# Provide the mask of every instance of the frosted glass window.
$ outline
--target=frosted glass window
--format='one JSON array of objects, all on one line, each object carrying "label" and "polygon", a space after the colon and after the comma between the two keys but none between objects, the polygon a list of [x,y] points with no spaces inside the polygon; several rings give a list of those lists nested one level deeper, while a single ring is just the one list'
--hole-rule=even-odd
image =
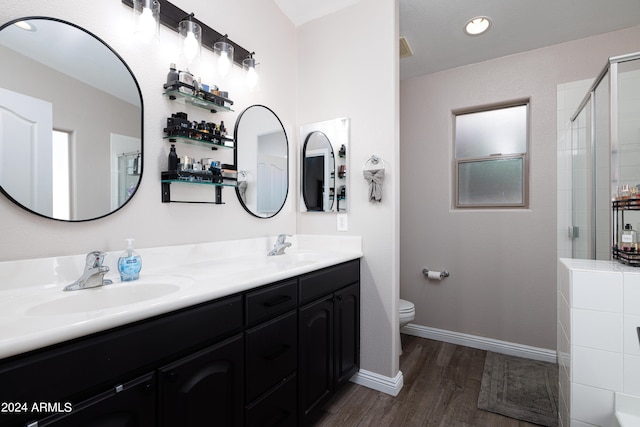
[{"label": "frosted glass window", "polygon": [[523,156],[518,158],[461,162],[458,165],[458,205],[471,206],[520,206],[524,204],[523,193]]},{"label": "frosted glass window", "polygon": [[456,135],[455,146],[457,159],[484,157],[497,154],[518,154],[527,152],[527,105],[520,105],[511,107],[457,115],[456,119]]},{"label": "frosted glass window", "polygon": [[455,114],[454,162],[455,166],[455,208],[478,207],[527,207],[527,183],[528,115],[528,102],[520,104],[480,111]]}]

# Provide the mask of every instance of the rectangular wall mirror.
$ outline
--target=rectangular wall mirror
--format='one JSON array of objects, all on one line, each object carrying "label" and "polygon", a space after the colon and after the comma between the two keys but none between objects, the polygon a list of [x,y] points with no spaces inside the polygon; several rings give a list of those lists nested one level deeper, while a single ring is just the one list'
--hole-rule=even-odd
[{"label": "rectangular wall mirror", "polygon": [[350,121],[347,117],[303,125],[300,128],[300,140],[302,144],[300,167],[300,212],[348,212],[348,175],[349,131]]}]

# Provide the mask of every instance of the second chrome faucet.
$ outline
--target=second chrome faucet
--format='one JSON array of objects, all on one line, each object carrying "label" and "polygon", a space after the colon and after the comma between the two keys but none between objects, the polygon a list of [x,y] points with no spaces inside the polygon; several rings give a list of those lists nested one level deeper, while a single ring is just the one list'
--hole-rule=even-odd
[{"label": "second chrome faucet", "polygon": [[292,244],[290,242],[286,242],[286,238],[291,235],[284,234],[280,234],[277,239],[272,250],[267,254],[268,256],[283,255],[286,248],[291,246]]}]

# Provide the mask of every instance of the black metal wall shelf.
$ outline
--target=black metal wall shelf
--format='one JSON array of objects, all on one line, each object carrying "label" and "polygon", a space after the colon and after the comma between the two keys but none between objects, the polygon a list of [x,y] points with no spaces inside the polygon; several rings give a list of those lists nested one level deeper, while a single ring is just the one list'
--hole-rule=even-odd
[{"label": "black metal wall shelf", "polygon": [[[222,199],[222,189],[225,187],[230,187],[235,188],[236,184],[222,183],[215,183],[203,181],[173,180],[161,180],[162,192],[162,203],[181,203],[204,204],[214,204],[218,205],[223,204]],[[215,189],[215,202],[197,201],[189,201],[171,200],[171,185],[174,184],[188,184],[209,186],[213,186]]]},{"label": "black metal wall shelf", "polygon": [[208,141],[200,139],[184,137],[174,136],[164,136],[163,139],[173,143],[178,142],[194,145],[205,147],[209,147],[213,150],[217,150],[220,148],[235,149],[234,145],[226,145],[225,141],[233,142],[234,140],[230,138],[222,137],[215,137],[214,141]]},{"label": "black metal wall shelf", "polygon": [[613,221],[612,238],[613,242],[612,247],[612,258],[624,264],[636,267],[640,267],[640,249],[637,244],[631,245],[627,247],[623,247],[619,239],[620,234],[623,229],[625,223],[625,211],[640,211],[640,198],[632,197],[612,201]]},{"label": "black metal wall shelf", "polygon": [[211,111],[212,113],[225,112],[235,112],[231,108],[219,103],[213,102],[198,96],[182,92],[178,90],[166,90],[162,93],[170,99],[186,104]]}]

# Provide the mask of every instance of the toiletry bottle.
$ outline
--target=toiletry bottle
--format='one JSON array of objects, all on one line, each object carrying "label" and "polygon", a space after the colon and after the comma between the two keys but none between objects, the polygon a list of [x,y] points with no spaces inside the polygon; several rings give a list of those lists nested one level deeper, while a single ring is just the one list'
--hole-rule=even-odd
[{"label": "toiletry bottle", "polygon": [[127,243],[127,248],[123,254],[118,258],[118,269],[122,281],[129,281],[138,280],[142,265],[142,261],[141,257],[133,248],[133,239],[126,239]]},{"label": "toiletry bottle", "polygon": [[170,152],[168,156],[168,170],[171,171],[176,171],[178,168],[178,158],[175,147],[175,144],[171,144]]},{"label": "toiletry bottle", "polygon": [[621,245],[623,250],[630,251],[633,247],[635,250],[635,243],[637,242],[637,238],[636,231],[632,229],[631,224],[626,224],[623,231],[621,233],[621,239],[620,237]]},{"label": "toiletry bottle", "polygon": [[170,63],[170,70],[168,74],[167,75],[167,84],[173,84],[179,80],[179,74],[174,63]]}]

